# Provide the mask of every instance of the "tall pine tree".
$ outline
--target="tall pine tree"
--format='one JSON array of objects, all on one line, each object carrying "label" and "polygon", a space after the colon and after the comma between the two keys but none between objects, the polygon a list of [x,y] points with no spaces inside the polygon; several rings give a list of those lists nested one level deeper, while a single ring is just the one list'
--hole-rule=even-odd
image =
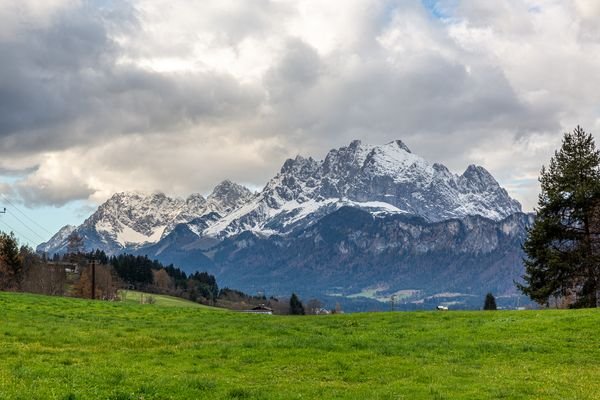
[{"label": "tall pine tree", "polygon": [[295,293],[292,293],[290,300],[290,314],[295,315],[305,315],[305,311],[302,303],[298,297]]},{"label": "tall pine tree", "polygon": [[593,137],[578,126],[573,132],[564,134],[562,145],[551,160],[548,168],[542,167],[540,179],[541,190],[536,211],[537,217],[529,232],[523,247],[526,254],[524,284],[518,285],[522,292],[541,304],[548,304],[551,297],[562,298],[573,298],[571,306],[582,307],[597,307],[600,277],[600,154],[595,145]]}]

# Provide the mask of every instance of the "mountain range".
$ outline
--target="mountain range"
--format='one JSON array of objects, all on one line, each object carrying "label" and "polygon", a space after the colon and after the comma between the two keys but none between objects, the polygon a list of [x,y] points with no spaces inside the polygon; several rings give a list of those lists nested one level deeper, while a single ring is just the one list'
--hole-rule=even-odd
[{"label": "mountain range", "polygon": [[522,212],[521,207],[482,166],[471,165],[459,176],[441,164],[429,162],[415,154],[400,140],[381,145],[372,145],[354,141],[347,146],[329,151],[323,161],[298,156],[285,162],[279,172],[257,193],[230,181],[221,182],[207,197],[195,193],[185,199],[168,197],[164,194],[116,193],[79,226],[65,226],[46,243],[38,245],[38,251],[50,254],[65,252],[69,235],[75,231],[83,238],[87,250],[101,249],[110,254],[126,252],[146,255],[168,263],[174,263],[187,271],[206,270],[216,275],[221,284],[252,292],[260,291],[280,295],[294,291],[313,296],[319,295],[386,299],[393,295],[416,302],[441,293],[480,295],[486,291],[509,295],[514,293],[514,282],[522,275],[521,244],[532,217]]}]

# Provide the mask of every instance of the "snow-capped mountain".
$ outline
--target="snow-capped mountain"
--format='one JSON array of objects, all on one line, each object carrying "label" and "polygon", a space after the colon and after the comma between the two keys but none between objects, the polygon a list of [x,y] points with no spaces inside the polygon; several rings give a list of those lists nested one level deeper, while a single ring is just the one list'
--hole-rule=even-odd
[{"label": "snow-capped mountain", "polygon": [[298,156],[285,162],[279,171],[258,194],[229,181],[221,182],[207,198],[195,193],[186,199],[172,198],[163,194],[117,193],[104,203],[80,227],[65,227],[48,242],[39,246],[38,250],[50,253],[66,251],[69,234],[75,231],[82,236],[87,250],[102,249],[108,253],[131,252],[156,258],[168,264],[173,263],[189,272],[201,269],[214,273],[222,284],[250,291],[260,287],[283,294],[290,290],[307,293],[309,289],[327,291],[333,287],[352,294],[372,286],[386,284],[389,290],[408,290],[431,294],[438,290],[498,291],[509,293],[523,272],[521,243],[531,219],[483,167],[471,165],[460,175],[452,173],[443,165],[429,162],[415,154],[400,140],[383,145],[371,145],[354,141],[347,146],[331,150],[322,161]]},{"label": "snow-capped mountain", "polygon": [[246,188],[226,180],[215,187],[212,193],[206,198],[199,194],[193,194],[185,199],[169,197],[162,193],[145,194],[134,192],[116,193],[104,203],[79,227],[65,226],[49,241],[38,246],[38,251],[51,253],[65,251],[68,237],[74,230],[83,237],[86,249],[102,249],[110,253],[128,250],[128,251],[158,242],[180,224],[184,224],[206,215],[213,214],[218,216],[226,215],[253,196],[252,192]]},{"label": "snow-capped mountain", "polygon": [[299,227],[304,227],[344,205],[365,209],[373,213],[405,213],[419,215],[432,222],[476,214],[496,221],[521,210],[521,205],[509,195],[483,167],[471,165],[459,176],[450,172],[445,166],[436,163],[432,164],[412,153],[404,143],[397,141],[378,146],[365,144],[354,140],[349,146],[330,151],[322,162],[300,156],[286,161],[278,174],[268,182],[260,195],[214,224],[203,233],[207,236],[225,237],[245,231],[251,231],[267,235],[275,233],[287,233]]},{"label": "snow-capped mountain", "polygon": [[[344,206],[363,209],[373,214],[411,214],[420,216],[431,222],[477,215],[497,221],[522,210],[520,204],[510,196],[483,167],[470,165],[462,175],[453,174],[443,165],[429,162],[411,152],[405,144],[398,140],[382,145],[364,144],[357,140],[344,147],[330,151],[322,162],[300,156],[286,161],[277,175],[269,181],[260,193],[254,194],[244,187],[228,181],[221,182],[206,199],[201,194],[193,194],[186,199],[171,198],[163,194],[117,193],[107,201],[76,230],[84,237],[87,248],[101,248],[112,253],[154,244],[165,238],[181,223],[198,238],[211,238],[222,239],[248,230],[261,235],[286,234],[311,225],[324,216]],[[38,247],[41,252],[65,251],[65,233],[70,229],[63,228],[59,234]],[[213,212],[210,218],[201,218]]]},{"label": "snow-capped mountain", "polygon": [[67,225],[63,227],[46,242],[41,244],[37,248],[37,252],[48,253],[60,253],[66,251],[66,247],[68,240],[69,235],[78,228],[72,225]]}]

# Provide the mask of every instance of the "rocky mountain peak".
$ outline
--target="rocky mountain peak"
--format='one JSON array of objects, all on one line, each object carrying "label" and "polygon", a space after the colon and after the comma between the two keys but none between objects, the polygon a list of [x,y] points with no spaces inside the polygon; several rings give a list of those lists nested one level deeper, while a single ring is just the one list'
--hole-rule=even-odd
[{"label": "rocky mountain peak", "polygon": [[497,220],[521,210],[520,204],[511,198],[484,168],[470,166],[462,177],[454,174],[441,164],[432,164],[414,153],[399,139],[382,145],[373,145],[354,140],[349,145],[330,150],[322,162],[300,156],[286,161],[277,175],[269,181],[259,196],[207,230],[206,235],[221,237],[249,230],[266,234],[286,232],[309,225],[321,217],[344,205],[366,209],[373,213],[406,213],[418,215],[429,221],[436,221],[473,215],[478,215]]},{"label": "rocky mountain peak", "polygon": [[49,251],[57,252],[67,248],[68,237],[76,230],[76,226],[70,225],[65,225],[45,243],[42,243],[39,247],[38,245],[37,251],[42,252],[51,252]]},{"label": "rocky mountain peak", "polygon": [[403,141],[399,140],[396,140],[391,143],[394,143],[400,148],[405,151],[409,153],[413,153],[411,151],[406,145]]},{"label": "rocky mountain peak", "polygon": [[491,188],[499,188],[499,184],[495,179],[485,168],[471,164],[467,168],[460,178],[461,182],[465,185],[470,189],[475,190],[487,190]]},{"label": "rocky mountain peak", "polygon": [[284,163],[280,171],[280,174],[285,175],[293,175],[303,179],[314,178],[318,170],[320,163],[316,161],[311,157],[305,158],[299,155],[292,159],[287,159]]},{"label": "rocky mountain peak", "polygon": [[190,205],[194,204],[199,205],[206,203],[206,199],[201,194],[197,193],[194,193],[189,196],[188,196],[186,200],[186,204]]},{"label": "rocky mountain peak", "polygon": [[327,155],[323,163],[323,173],[339,175],[345,177],[354,175],[366,167],[376,167],[380,172],[384,172],[394,165],[402,165],[408,162],[415,164],[422,164],[422,160],[420,157],[413,155],[409,148],[400,140],[396,140],[383,145],[376,145],[364,144],[359,140],[354,140],[347,147],[331,150]]},{"label": "rocky mountain peak", "polygon": [[246,187],[233,182],[229,180],[224,180],[216,186],[208,197],[208,201],[219,206],[216,208],[221,208],[226,212],[230,211],[235,208],[236,208],[253,196],[253,193]]}]

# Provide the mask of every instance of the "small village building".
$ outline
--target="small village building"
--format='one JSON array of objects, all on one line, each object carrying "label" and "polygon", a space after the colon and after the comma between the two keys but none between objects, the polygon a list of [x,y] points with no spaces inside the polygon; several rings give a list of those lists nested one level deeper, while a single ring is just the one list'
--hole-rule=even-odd
[{"label": "small village building", "polygon": [[259,314],[264,314],[270,315],[274,314],[272,308],[268,307],[263,304],[261,304],[249,310],[245,310],[242,312],[246,313]]}]

